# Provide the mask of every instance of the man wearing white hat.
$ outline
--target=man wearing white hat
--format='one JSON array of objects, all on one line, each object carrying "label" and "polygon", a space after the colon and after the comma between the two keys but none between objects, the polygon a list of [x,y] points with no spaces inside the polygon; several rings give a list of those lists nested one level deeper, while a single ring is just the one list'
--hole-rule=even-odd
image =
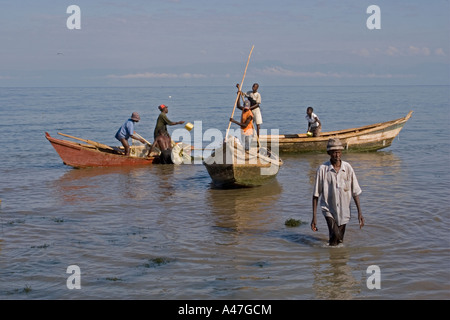
[{"label": "man wearing white hat", "polygon": [[351,198],[353,198],[357,208],[360,228],[364,227],[364,220],[360,206],[359,195],[362,192],[352,166],[348,163],[341,160],[342,152],[344,148],[340,140],[336,138],[332,138],[328,140],[327,148],[327,152],[331,159],[318,167],[316,174],[312,203],[313,209],[313,216],[311,224],[311,230],[317,231],[317,223],[316,216],[319,197],[321,198],[320,205],[322,212],[325,217],[329,231],[329,245],[334,246],[343,242],[345,227],[350,219],[350,210]]}]

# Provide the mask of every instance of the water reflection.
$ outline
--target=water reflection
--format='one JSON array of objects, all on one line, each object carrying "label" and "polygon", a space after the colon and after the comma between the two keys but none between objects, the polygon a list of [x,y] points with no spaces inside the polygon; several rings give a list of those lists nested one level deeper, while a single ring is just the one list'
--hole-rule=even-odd
[{"label": "water reflection", "polygon": [[324,261],[322,252],[318,252],[317,261],[313,265],[312,269],[313,275],[313,290],[317,299],[352,299],[360,294],[361,287],[360,282],[355,279],[352,273],[352,269],[348,264],[350,253],[349,248],[343,247],[327,247],[326,249],[329,255],[329,259]]},{"label": "water reflection", "polygon": [[155,175],[151,178],[154,179],[154,185],[156,188],[156,192],[164,193],[164,196],[173,196],[176,192],[176,190],[173,179],[174,179],[175,170],[180,168],[174,165],[157,165],[152,168],[152,173]]},{"label": "water reflection", "polygon": [[224,241],[233,241],[237,240],[237,235],[244,230],[264,228],[277,212],[276,204],[282,191],[281,185],[275,180],[273,183],[253,188],[225,189],[218,189],[210,188],[207,192],[206,200],[211,210],[215,224],[215,229],[222,234],[231,234],[233,240],[229,239]]},{"label": "water reflection", "polygon": [[147,179],[149,172],[148,167],[112,167],[110,168],[97,168],[71,169],[58,179],[52,182],[52,186],[59,198],[69,204],[75,204],[79,202],[93,202],[98,200],[102,197],[111,200],[115,198],[119,193],[133,199],[144,197],[146,192],[139,186],[143,180]]}]

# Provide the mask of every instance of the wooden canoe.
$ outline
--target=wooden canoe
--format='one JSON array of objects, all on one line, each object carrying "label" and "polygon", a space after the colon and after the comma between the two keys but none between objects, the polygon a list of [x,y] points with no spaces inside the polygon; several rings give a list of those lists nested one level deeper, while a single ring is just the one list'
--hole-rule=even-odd
[{"label": "wooden canoe", "polygon": [[77,168],[92,167],[102,167],[125,166],[140,166],[155,163],[159,160],[157,157],[135,157],[122,155],[118,152],[118,148],[110,147],[109,148],[87,144],[77,143],[52,137],[51,137],[49,133],[45,132],[45,136],[54,148],[61,158],[64,164]]},{"label": "wooden canoe", "polygon": [[254,187],[266,184],[274,180],[282,163],[281,159],[274,153],[267,154],[266,149],[261,148],[259,153],[256,149],[249,152],[244,150],[243,146],[237,143],[232,143],[228,142],[217,149],[203,162],[215,186],[220,188],[243,187]]},{"label": "wooden canoe", "polygon": [[410,111],[405,117],[381,123],[378,123],[357,128],[326,132],[322,132],[319,137],[309,137],[305,134],[265,135],[260,135],[260,140],[263,146],[266,145],[276,150],[276,145],[272,146],[273,142],[278,140],[279,153],[322,152],[326,150],[327,141],[332,137],[336,137],[340,139],[347,151],[374,151],[385,148],[390,146],[405,124],[410,118],[413,111]]}]

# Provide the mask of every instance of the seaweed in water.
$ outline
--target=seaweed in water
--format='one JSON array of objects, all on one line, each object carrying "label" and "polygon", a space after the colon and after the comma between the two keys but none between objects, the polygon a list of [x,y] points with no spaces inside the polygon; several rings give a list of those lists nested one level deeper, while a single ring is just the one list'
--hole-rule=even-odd
[{"label": "seaweed in water", "polygon": [[300,220],[298,220],[291,218],[285,221],[285,225],[289,227],[296,227],[300,226],[303,222]]},{"label": "seaweed in water", "polygon": [[156,257],[158,258],[149,259],[149,262],[145,264],[144,263],[144,267],[149,268],[156,267],[167,264],[173,261],[168,258],[160,257]]},{"label": "seaweed in water", "polygon": [[122,281],[122,279],[121,278],[113,277],[107,277],[106,280],[109,281]]}]

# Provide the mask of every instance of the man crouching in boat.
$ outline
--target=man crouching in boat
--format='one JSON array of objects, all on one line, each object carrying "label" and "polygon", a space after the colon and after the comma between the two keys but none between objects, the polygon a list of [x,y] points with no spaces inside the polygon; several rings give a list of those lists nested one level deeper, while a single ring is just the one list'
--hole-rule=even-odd
[{"label": "man crouching in boat", "polygon": [[124,155],[129,156],[131,151],[128,141],[130,137],[133,139],[137,140],[144,144],[146,144],[145,140],[141,138],[134,136],[133,137],[135,123],[139,122],[140,121],[140,117],[138,113],[137,112],[133,112],[130,119],[129,119],[120,127],[115,136],[115,138],[121,142],[125,150]]},{"label": "man crouching in boat", "polygon": [[242,130],[241,131],[242,136],[244,144],[245,150],[250,150],[250,148],[253,136],[253,114],[251,110],[250,109],[250,101],[246,100],[243,107],[240,106],[240,102],[238,99],[238,103],[237,107],[242,110],[241,122],[237,121],[230,117],[230,121],[240,126]]},{"label": "man crouching in boat", "polygon": [[329,231],[329,246],[335,246],[343,242],[346,224],[350,221],[350,210],[351,198],[353,198],[357,208],[360,228],[364,227],[364,221],[360,204],[359,195],[362,192],[352,166],[348,163],[341,160],[342,152],[344,148],[340,140],[336,138],[330,138],[327,145],[327,152],[331,159],[318,167],[316,174],[312,204],[313,210],[313,216],[310,228],[314,231],[318,231],[317,226],[316,215],[319,197],[321,197],[320,205],[326,220]]},{"label": "man crouching in boat", "polygon": [[173,164],[172,158],[172,154],[171,139],[164,131],[164,129],[159,129],[157,134],[158,134],[156,138],[147,155],[149,157],[152,151],[155,147],[161,150],[160,158],[160,163],[163,164]]}]

